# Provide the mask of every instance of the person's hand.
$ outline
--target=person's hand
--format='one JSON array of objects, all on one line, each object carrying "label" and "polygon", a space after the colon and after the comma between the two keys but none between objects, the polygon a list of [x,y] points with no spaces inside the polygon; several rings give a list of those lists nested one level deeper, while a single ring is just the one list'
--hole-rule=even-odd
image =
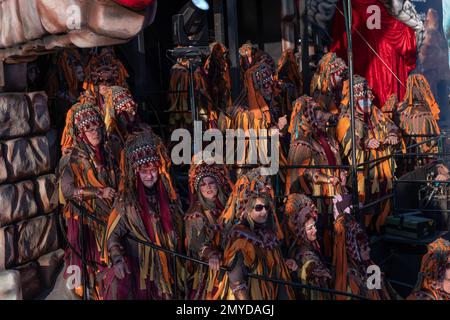
[{"label": "person's hand", "polygon": [[115,276],[120,280],[124,278],[126,274],[130,274],[131,273],[127,265],[124,261],[121,261],[119,262],[113,266]]},{"label": "person's hand", "polygon": [[293,272],[297,271],[298,269],[298,265],[295,260],[291,259],[287,259],[286,262],[286,266]]},{"label": "person's hand", "polygon": [[380,142],[376,139],[370,139],[367,145],[369,149],[378,149],[380,146]]},{"label": "person's hand", "polygon": [[287,117],[286,115],[284,116],[279,118],[278,120],[278,124],[277,126],[280,131],[284,129],[286,127],[288,120],[287,122]]},{"label": "person's hand", "polygon": [[99,188],[98,197],[102,199],[112,200],[114,199],[116,195],[116,191],[113,189],[109,187],[100,189]]},{"label": "person's hand", "polygon": [[340,177],[341,185],[344,186],[347,184],[347,178],[348,172],[344,170],[345,171],[341,171],[340,173]]},{"label": "person's hand", "polygon": [[330,183],[334,186],[335,186],[341,183],[340,179],[337,177],[332,176],[330,177],[329,178],[329,183]]},{"label": "person's hand", "polygon": [[437,181],[445,181],[449,180],[448,176],[447,176],[443,174],[439,174],[436,178]]},{"label": "person's hand", "polygon": [[384,143],[388,145],[394,145],[398,144],[399,140],[397,136],[391,135],[386,138]]},{"label": "person's hand", "polygon": [[211,256],[209,259],[208,264],[209,262],[209,268],[210,268],[215,271],[218,271],[220,268],[220,262],[218,257],[216,256]]}]

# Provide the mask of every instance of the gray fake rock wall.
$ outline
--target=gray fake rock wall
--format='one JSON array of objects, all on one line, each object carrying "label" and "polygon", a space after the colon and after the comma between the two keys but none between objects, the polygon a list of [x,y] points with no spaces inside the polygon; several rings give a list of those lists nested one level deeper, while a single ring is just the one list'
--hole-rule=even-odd
[{"label": "gray fake rock wall", "polygon": [[[57,162],[57,146],[56,135],[51,129],[46,95],[43,91],[32,93],[0,93],[0,297],[33,299],[46,287],[50,287],[56,276],[63,257],[61,252],[62,240],[60,229],[61,216],[58,211],[57,180],[53,173]],[[3,286],[1,277],[3,273],[6,281]]]}]

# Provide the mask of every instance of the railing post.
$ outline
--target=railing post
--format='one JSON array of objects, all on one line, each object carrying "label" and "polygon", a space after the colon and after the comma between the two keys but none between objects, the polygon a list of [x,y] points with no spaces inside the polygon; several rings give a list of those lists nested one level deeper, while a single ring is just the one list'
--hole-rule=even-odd
[{"label": "railing post", "polygon": [[89,284],[87,272],[86,258],[85,249],[84,218],[84,208],[81,208],[80,213],[81,211],[81,218],[79,223],[80,225],[80,229],[81,235],[80,233],[81,251],[82,270],[83,274],[82,276],[83,282],[83,300],[89,300],[88,286]]},{"label": "railing post", "polygon": [[349,96],[350,94],[349,104],[351,116],[351,138],[352,152],[351,156],[352,158],[352,165],[351,167],[353,179],[353,207],[354,211],[358,210],[359,197],[358,188],[358,182],[356,158],[356,135],[355,131],[356,123],[355,125],[354,102],[354,90],[353,85],[354,81],[353,79],[354,71],[353,58],[352,31],[352,11],[351,0],[343,0],[343,5],[348,45],[347,56],[348,54],[349,81]]}]

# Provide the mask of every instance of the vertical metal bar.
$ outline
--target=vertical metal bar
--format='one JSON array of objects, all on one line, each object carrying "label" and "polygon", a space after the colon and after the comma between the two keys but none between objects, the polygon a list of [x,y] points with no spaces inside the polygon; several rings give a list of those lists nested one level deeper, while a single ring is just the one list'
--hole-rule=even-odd
[{"label": "vertical metal bar", "polygon": [[281,15],[282,19],[281,23],[282,45],[282,50],[284,51],[288,49],[295,49],[295,27],[294,20],[296,16],[295,14],[296,8],[294,0],[281,0]]},{"label": "vertical metal bar", "polygon": [[257,25],[257,29],[259,32],[257,34],[257,40],[259,49],[264,50],[264,44],[265,46],[264,39],[263,31],[264,29],[264,18],[263,1],[259,0],[257,0],[256,3],[256,13]]},{"label": "vertical metal bar", "polygon": [[194,60],[190,60],[189,63],[189,70],[188,68],[189,74],[189,90],[190,104],[193,122],[198,120],[197,114],[197,110],[195,94],[194,70],[193,61]]},{"label": "vertical metal bar", "polygon": [[225,36],[224,15],[224,6],[223,1],[225,0],[214,0],[213,4],[214,16],[215,41],[219,42],[223,44],[225,43]]},{"label": "vertical metal bar", "polygon": [[176,256],[172,254],[172,260],[174,276],[174,298],[177,299],[178,299],[178,276],[177,271],[178,273],[176,259],[177,258]]},{"label": "vertical metal bar", "polygon": [[89,300],[88,286],[89,284],[87,272],[86,258],[85,249],[85,242],[84,231],[85,233],[84,224],[84,207],[80,210],[81,212],[80,224],[80,228],[79,232],[81,232],[80,236],[81,248],[80,247],[81,252],[82,268],[83,290],[83,300]]},{"label": "vertical metal bar", "polygon": [[309,56],[309,44],[308,25],[307,8],[306,4],[306,0],[299,0],[300,22],[300,35],[301,41],[302,63],[303,87],[304,94],[309,94],[310,88],[310,79]]},{"label": "vertical metal bar", "polygon": [[138,34],[137,38],[138,52],[140,54],[146,55],[144,54],[146,53],[145,46],[145,41],[144,30],[141,30]]},{"label": "vertical metal bar", "polygon": [[237,97],[239,93],[240,74],[239,65],[239,55],[238,51],[239,47],[238,26],[237,0],[227,0],[227,11],[228,33],[228,46],[230,55],[231,65],[230,71],[232,83],[232,95],[233,99]]},{"label": "vertical metal bar", "polygon": [[349,104],[351,116],[351,130],[352,160],[352,165],[351,167],[353,179],[352,178],[353,186],[353,206],[355,210],[357,210],[359,201],[358,198],[358,182],[356,158],[356,135],[355,131],[356,123],[355,125],[354,102],[354,95],[353,80],[354,70],[353,59],[352,30],[352,11],[351,0],[343,0],[343,6],[345,19],[348,47],[347,56],[348,54],[349,80],[349,93],[350,95]]},{"label": "vertical metal bar", "polygon": [[0,88],[5,86],[5,81],[4,66],[3,61],[0,60]]}]

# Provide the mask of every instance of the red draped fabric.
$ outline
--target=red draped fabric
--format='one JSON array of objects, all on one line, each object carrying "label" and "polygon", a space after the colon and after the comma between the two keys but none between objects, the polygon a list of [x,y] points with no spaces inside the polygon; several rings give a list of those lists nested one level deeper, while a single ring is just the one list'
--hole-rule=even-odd
[{"label": "red draped fabric", "polygon": [[119,4],[130,8],[141,10],[155,2],[155,0],[113,0]]},{"label": "red draped fabric", "polygon": [[[413,30],[389,14],[385,8],[378,0],[352,0],[353,21],[352,36],[355,73],[365,77],[372,88],[377,99],[376,102],[381,108],[392,93],[396,93],[399,99],[403,98],[408,75],[416,66],[416,38]],[[348,44],[345,29],[345,22],[341,5],[335,14],[333,30],[333,42],[331,50],[346,60]],[[377,5],[381,13],[381,28],[370,30],[367,25],[368,18],[374,15],[368,8],[373,5]]]}]

